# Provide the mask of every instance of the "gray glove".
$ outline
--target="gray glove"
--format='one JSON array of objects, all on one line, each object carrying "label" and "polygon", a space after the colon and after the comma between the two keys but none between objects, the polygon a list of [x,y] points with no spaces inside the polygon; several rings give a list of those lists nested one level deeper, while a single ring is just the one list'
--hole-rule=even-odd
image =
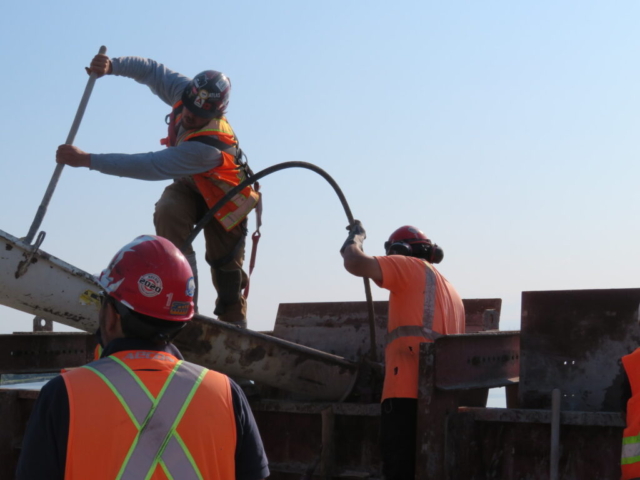
[{"label": "gray glove", "polygon": [[349,234],[340,251],[342,254],[348,245],[356,244],[359,249],[363,252],[363,242],[366,237],[366,232],[364,228],[359,220],[354,220],[353,224],[347,227],[347,230],[349,230]]}]

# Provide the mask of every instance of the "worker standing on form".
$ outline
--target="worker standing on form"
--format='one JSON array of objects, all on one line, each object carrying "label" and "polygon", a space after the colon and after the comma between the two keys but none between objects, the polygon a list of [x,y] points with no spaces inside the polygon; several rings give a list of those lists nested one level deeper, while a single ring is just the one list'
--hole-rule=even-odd
[{"label": "worker standing on form", "polygon": [[[246,166],[242,161],[238,140],[225,115],[229,99],[231,84],[229,78],[221,72],[210,70],[202,72],[191,79],[169,69],[153,60],[137,57],[110,58],[102,53],[94,57],[87,71],[98,76],[113,75],[129,77],[149,87],[153,93],[174,109],[168,117],[169,133],[161,142],[169,148],[160,151],[138,154],[89,154],[72,145],[62,145],[58,148],[56,162],[74,167],[86,167],[106,174],[145,180],[175,180],[164,191],[155,208],[154,219],[156,234],[165,237],[181,249],[192,232],[196,223],[232,188],[240,184],[246,177]],[[247,285],[248,277],[242,268],[247,230],[246,217],[257,204],[260,196],[249,185],[226,203],[204,228],[207,261],[211,268],[211,276],[218,295],[214,314],[224,321],[246,328],[246,302],[241,290]],[[185,252],[198,283],[195,253],[190,245]]]},{"label": "worker standing on form", "polygon": [[415,476],[415,450],[418,386],[419,344],[425,342],[430,342],[442,334],[465,333],[465,316],[463,302],[455,289],[433,266],[444,258],[442,249],[430,241],[424,233],[414,227],[406,226],[396,229],[385,244],[386,257],[372,257],[365,254],[362,247],[366,234],[360,222],[356,220],[341,251],[346,271],[356,276],[370,278],[381,287],[390,290],[388,322],[385,355],[385,377],[383,389],[381,411],[381,447],[383,471],[386,480],[413,480]]}]

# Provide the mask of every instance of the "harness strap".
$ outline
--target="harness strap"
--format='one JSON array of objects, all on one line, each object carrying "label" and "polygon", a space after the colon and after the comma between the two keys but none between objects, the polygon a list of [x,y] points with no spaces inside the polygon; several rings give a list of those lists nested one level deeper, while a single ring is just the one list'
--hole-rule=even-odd
[{"label": "harness strap", "polygon": [[252,235],[252,250],[250,258],[249,271],[247,282],[247,284],[243,292],[244,299],[248,298],[250,287],[250,279],[255,266],[259,240],[261,236],[260,228],[262,224],[262,214],[263,210],[262,195],[260,191],[260,186],[258,182],[254,183],[254,188],[259,197],[255,210],[256,218],[256,229]]},{"label": "harness strap", "polygon": [[434,271],[425,263],[426,276],[425,285],[425,295],[423,307],[423,311],[422,326],[403,326],[397,327],[393,330],[387,333],[386,340],[387,345],[398,338],[410,336],[420,336],[432,341],[441,336],[438,332],[433,331],[433,324],[435,315],[436,295],[436,276]]},{"label": "harness strap", "polygon": [[[247,177],[254,175],[247,162],[242,162],[243,152],[239,147],[239,142],[234,132],[237,147],[226,144],[216,137],[211,135],[193,137],[188,141],[197,141],[214,147],[221,151],[231,154],[235,159],[236,163],[244,172]],[[262,195],[260,191],[260,186],[257,181],[253,187],[259,198],[256,207],[256,230],[252,235],[252,251],[250,259],[249,272],[246,286],[243,292],[243,296],[247,299],[250,288],[250,277],[255,267],[258,243],[261,236],[260,229],[262,222]],[[219,259],[209,262],[212,268],[220,268],[233,260],[236,256],[240,248],[244,248],[246,243],[244,236],[236,246],[229,254]]]},{"label": "harness strap", "polygon": [[231,155],[235,158],[237,163],[241,166],[241,165],[238,161],[240,149],[233,145],[226,144],[214,136],[208,135],[201,135],[190,139],[187,141],[194,141],[206,144]]},{"label": "harness strap", "polygon": [[84,367],[99,375],[111,389],[127,412],[137,429],[138,433],[117,476],[117,480],[136,480],[149,478],[159,463],[174,478],[189,480],[202,480],[202,477],[191,455],[176,430],[192,398],[208,371],[203,367],[178,360],[157,398],[154,398],[136,374],[123,362],[115,357],[107,357]]}]

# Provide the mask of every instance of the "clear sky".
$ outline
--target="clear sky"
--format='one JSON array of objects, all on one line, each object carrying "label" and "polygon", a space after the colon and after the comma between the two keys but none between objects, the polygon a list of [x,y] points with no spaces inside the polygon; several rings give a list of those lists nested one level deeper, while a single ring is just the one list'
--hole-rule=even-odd
[{"label": "clear sky", "polygon": [[[355,215],[367,228],[366,252],[381,256],[387,235],[403,224],[417,225],[446,251],[440,269],[465,298],[503,298],[502,329],[519,329],[521,291],[639,287],[640,206],[638,148],[640,97],[640,2],[552,1],[352,1],[188,2],[40,0],[35,2],[4,2],[0,8],[1,127],[0,228],[17,237],[26,236],[55,166],[55,149],[66,139],[87,79],[84,68],[103,44],[111,56],[147,56],[189,76],[209,68],[226,72],[234,83],[228,116],[255,171],[286,161],[307,161],[324,168],[341,186]],[[289,170],[263,179],[264,225],[249,301],[249,327],[258,330],[271,329],[279,302],[364,300],[362,281],[345,272],[338,252],[346,235],[347,220],[332,189],[319,176],[304,170]],[[90,273],[98,273],[120,247],[139,234],[153,233],[152,215],[155,202],[168,182],[142,182],[66,166],[44,221],[44,250]],[[74,144],[91,153],[136,153],[157,150],[166,130],[163,117],[171,110],[143,86],[123,77],[99,79]],[[31,329],[31,316],[0,306],[0,333]],[[205,271],[202,238],[195,242],[200,255],[201,313],[211,314],[215,294]],[[373,286],[374,299],[387,299],[387,292]]]}]

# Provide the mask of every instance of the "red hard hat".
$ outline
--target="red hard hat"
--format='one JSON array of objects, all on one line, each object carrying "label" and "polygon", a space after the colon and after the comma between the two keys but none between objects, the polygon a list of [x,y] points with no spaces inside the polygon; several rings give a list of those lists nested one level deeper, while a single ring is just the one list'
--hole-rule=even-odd
[{"label": "red hard hat", "polygon": [[409,244],[425,244],[429,245],[433,243],[422,231],[415,227],[407,225],[408,226],[403,226],[394,231],[389,238],[388,242],[385,243],[385,249],[387,250],[389,246],[393,244],[393,243],[402,242]]},{"label": "red hard hat", "polygon": [[159,319],[180,322],[189,321],[194,315],[193,297],[195,292],[195,283],[191,268],[187,260],[175,245],[163,237],[148,235],[138,237],[121,249],[114,257],[107,268],[102,271],[98,281],[107,294],[135,312]]},{"label": "red hard hat", "polygon": [[212,70],[208,70],[200,73],[194,77],[184,90],[182,97],[183,105],[196,116],[204,118],[213,118],[223,114],[229,101],[231,86],[229,78],[224,74],[220,72]]}]

